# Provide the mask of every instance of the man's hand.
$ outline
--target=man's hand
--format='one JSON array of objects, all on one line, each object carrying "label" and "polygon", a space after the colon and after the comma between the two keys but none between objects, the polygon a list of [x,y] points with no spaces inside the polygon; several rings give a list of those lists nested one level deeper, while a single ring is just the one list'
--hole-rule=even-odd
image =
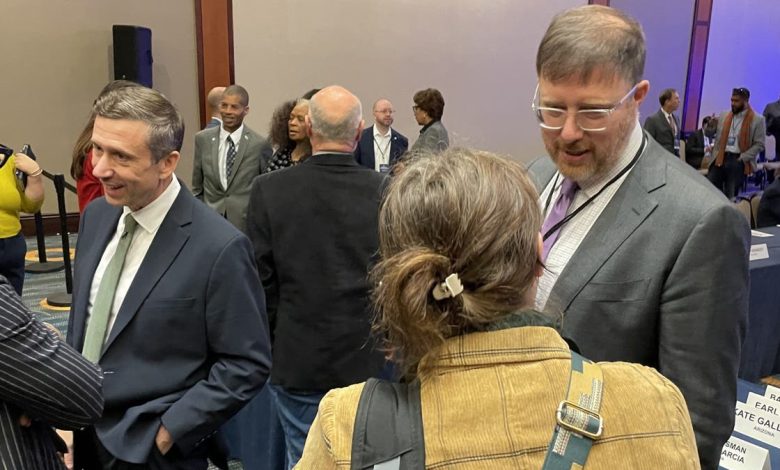
[{"label": "man's hand", "polygon": [[155,443],[158,449],[162,455],[166,455],[170,450],[174,443],[171,435],[165,427],[165,426],[161,424],[159,429],[155,438]]}]

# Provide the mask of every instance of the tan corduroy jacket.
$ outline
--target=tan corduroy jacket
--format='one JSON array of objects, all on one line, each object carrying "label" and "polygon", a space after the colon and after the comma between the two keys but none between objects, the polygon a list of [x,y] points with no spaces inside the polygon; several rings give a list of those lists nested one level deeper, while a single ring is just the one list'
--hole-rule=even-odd
[{"label": "tan corduroy jacket", "polygon": [[[554,329],[545,327],[521,327],[496,331],[475,333],[451,339],[439,348],[424,357],[419,368],[427,469],[541,469],[555,424],[555,412],[558,404],[565,398],[570,372],[570,352],[567,345]],[[605,431],[592,448],[585,469],[700,469],[690,418],[683,398],[677,387],[652,368],[626,363],[601,363],[604,379],[604,396],[601,409]],[[318,415],[309,433],[303,456],[296,469],[349,469],[352,435],[356,411],[363,384],[330,391],[321,402]]]}]

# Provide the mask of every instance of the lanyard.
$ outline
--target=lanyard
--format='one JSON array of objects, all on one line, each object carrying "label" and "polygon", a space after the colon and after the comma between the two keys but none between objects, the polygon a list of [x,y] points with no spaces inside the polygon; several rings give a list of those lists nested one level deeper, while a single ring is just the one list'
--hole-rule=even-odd
[{"label": "lanyard", "polygon": [[[614,177],[610,180],[594,195],[587,200],[575,210],[569,214],[543,234],[543,240],[547,240],[549,237],[577,215],[589,205],[609,187],[616,182],[629,171],[637,163],[645,148],[647,142],[646,137],[643,132],[641,146],[635,155],[629,163]],[[547,214],[555,186],[556,187],[560,173],[556,173],[556,178],[548,195],[543,214]]]},{"label": "lanyard", "polygon": [[387,163],[386,158],[387,153],[391,143],[391,135],[388,139],[387,143],[385,146],[384,150],[382,150],[381,146],[377,140],[375,136],[374,138],[374,142],[376,146],[380,153],[380,157],[382,161],[382,163]]}]

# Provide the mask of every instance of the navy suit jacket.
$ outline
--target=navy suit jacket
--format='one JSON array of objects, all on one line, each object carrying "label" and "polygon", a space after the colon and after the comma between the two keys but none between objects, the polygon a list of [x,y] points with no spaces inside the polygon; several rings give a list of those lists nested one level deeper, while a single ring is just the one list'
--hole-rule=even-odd
[{"label": "navy suit jacket", "polygon": [[[374,140],[373,134],[374,130],[374,125],[363,130],[358,144],[354,152],[355,159],[361,165],[375,171],[375,163]],[[391,128],[391,139],[389,165],[392,166],[408,148],[408,139],[404,136]]]},{"label": "navy suit jacket", "polygon": [[[187,455],[204,442],[223,423],[258,393],[270,373],[270,349],[264,294],[257,273],[248,239],[220,215],[198,201],[183,186],[158,230],[131,284],[107,339],[99,364],[104,369],[104,415],[95,425],[96,434],[106,449],[119,459],[133,463],[146,463],[161,422],[166,426],[180,452]],[[75,264],[73,298],[67,339],[78,351],[83,347],[90,290],[94,274],[106,246],[114,234],[123,208],[109,205],[103,197],[92,202],[82,215],[77,246],[78,254]]]}]

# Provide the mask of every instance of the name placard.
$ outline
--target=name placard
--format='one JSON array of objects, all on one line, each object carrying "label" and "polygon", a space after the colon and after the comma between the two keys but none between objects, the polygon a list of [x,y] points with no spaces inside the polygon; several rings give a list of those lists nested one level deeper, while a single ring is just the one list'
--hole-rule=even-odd
[{"label": "name placard", "polygon": [[751,248],[749,258],[750,261],[764,259],[768,259],[769,257],[768,249],[767,244],[760,244],[756,245],[751,245]]},{"label": "name placard", "polygon": [[732,435],[722,449],[719,465],[723,468],[730,470],[771,470],[771,467],[768,450],[757,446]]},{"label": "name placard", "polygon": [[757,394],[752,392],[749,392],[746,404],[751,408],[755,409],[780,417],[780,401],[776,401]]},{"label": "name placard", "polygon": [[771,414],[751,407],[744,403],[737,402],[735,410],[735,423],[734,430],[745,435],[778,448],[780,448],[780,417]]},{"label": "name placard", "polygon": [[771,400],[775,401],[780,402],[780,388],[775,387],[767,384],[765,392],[764,397],[768,398]]}]

